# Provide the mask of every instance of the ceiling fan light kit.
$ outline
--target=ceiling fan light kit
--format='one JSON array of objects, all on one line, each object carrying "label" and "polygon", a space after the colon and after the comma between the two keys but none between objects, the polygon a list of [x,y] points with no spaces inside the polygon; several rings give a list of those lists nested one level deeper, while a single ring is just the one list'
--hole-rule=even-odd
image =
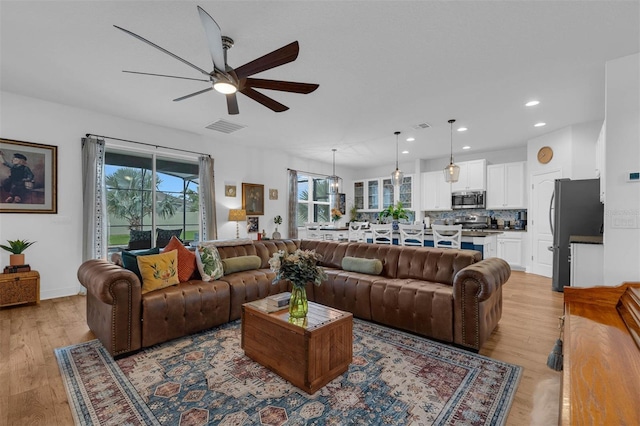
[{"label": "ceiling fan light kit", "polygon": [[460,171],[460,167],[453,162],[452,146],[453,130],[453,124],[457,120],[451,119],[447,121],[450,123],[450,145],[451,149],[450,154],[450,161],[449,165],[444,168],[444,173],[445,181],[450,183],[454,183],[458,181]]},{"label": "ceiling fan light kit", "polygon": [[401,132],[399,131],[393,132],[396,136],[396,168],[394,172],[392,172],[391,176],[392,184],[395,186],[399,186],[402,182],[404,176],[403,171],[399,170],[398,161],[398,138]]},{"label": "ceiling fan light kit", "polygon": [[[256,90],[256,88],[302,94],[307,94],[316,90],[320,86],[317,84],[250,78],[253,75],[295,61],[299,52],[299,43],[295,41],[234,69],[227,64],[227,52],[234,44],[232,39],[221,34],[221,29],[214,19],[199,6],[197,7],[201,22],[204,28],[213,64],[213,70],[208,72],[161,47],[130,31],[114,25],[118,29],[178,60],[207,76],[208,80],[212,85],[208,88],[174,99],[174,101],[180,101],[214,90],[226,96],[228,114],[233,115],[238,114],[239,110],[236,93],[239,92],[275,112],[282,112],[290,109],[284,105]],[[192,78],[160,74],[129,71],[123,71],[130,73],[184,79]]]}]

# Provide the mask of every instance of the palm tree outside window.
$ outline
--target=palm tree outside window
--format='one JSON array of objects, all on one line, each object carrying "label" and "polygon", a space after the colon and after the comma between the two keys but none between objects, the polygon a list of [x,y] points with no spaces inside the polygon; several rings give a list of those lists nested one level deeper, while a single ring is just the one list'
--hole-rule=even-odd
[{"label": "palm tree outside window", "polygon": [[[106,198],[108,217],[108,238],[110,251],[115,251],[125,248],[143,248],[166,244],[171,235],[175,235],[185,242],[195,240],[199,229],[198,164],[197,160],[190,161],[163,157],[156,155],[148,155],[111,150],[107,150],[105,157],[105,170]],[[139,240],[139,244],[133,245],[133,239]]]}]

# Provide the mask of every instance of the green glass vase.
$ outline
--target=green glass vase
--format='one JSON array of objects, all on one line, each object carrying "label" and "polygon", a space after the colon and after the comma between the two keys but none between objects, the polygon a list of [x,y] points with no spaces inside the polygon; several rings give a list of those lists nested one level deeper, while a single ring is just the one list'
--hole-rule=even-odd
[{"label": "green glass vase", "polygon": [[306,294],[306,290],[304,286],[300,286],[292,285],[291,296],[289,306],[289,314],[290,318],[305,318],[308,313],[308,303]]}]

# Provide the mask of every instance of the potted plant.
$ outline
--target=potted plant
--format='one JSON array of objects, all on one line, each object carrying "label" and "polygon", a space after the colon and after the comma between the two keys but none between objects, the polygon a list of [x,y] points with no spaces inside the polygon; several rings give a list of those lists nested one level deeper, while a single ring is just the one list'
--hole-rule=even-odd
[{"label": "potted plant", "polygon": [[408,219],[408,216],[401,202],[398,202],[395,206],[391,205],[382,211],[379,215],[379,219],[385,219],[392,216],[393,222],[393,228],[397,230],[398,228],[398,219]]},{"label": "potted plant", "polygon": [[275,230],[276,231],[272,234],[272,238],[275,239],[279,239],[281,238],[281,234],[278,231],[278,225],[282,224],[282,218],[280,215],[276,215],[273,220],[276,225]]},{"label": "potted plant", "polygon": [[350,212],[350,222],[356,222],[357,220],[358,214],[358,210],[356,206],[355,205],[351,207]]},{"label": "potted plant", "polygon": [[0,245],[0,249],[1,248],[12,253],[10,256],[10,265],[12,266],[25,264],[25,258],[23,252],[35,242],[30,242],[26,240],[8,240],[9,245]]}]

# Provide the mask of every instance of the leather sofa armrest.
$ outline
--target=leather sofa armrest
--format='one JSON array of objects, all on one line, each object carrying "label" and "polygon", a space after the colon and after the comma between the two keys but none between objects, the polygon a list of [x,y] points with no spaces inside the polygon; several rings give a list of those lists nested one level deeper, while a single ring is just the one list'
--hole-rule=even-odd
[{"label": "leather sofa armrest", "polygon": [[511,272],[509,264],[501,258],[489,258],[468,266],[459,271],[454,278],[454,298],[471,297],[478,301],[483,301],[489,299],[496,290],[509,279]]},{"label": "leather sofa armrest", "polygon": [[113,356],[119,355],[139,349],[141,345],[141,285],[137,276],[132,272],[121,267],[100,259],[93,259],[84,262],[79,268],[77,274],[78,280],[87,290],[87,322],[91,330]]},{"label": "leather sofa armrest", "polygon": [[502,311],[502,286],[509,279],[511,272],[509,264],[501,258],[489,258],[468,266],[459,271],[454,278],[453,285],[454,313],[454,343],[472,349],[479,350],[490,335],[500,319]]}]

